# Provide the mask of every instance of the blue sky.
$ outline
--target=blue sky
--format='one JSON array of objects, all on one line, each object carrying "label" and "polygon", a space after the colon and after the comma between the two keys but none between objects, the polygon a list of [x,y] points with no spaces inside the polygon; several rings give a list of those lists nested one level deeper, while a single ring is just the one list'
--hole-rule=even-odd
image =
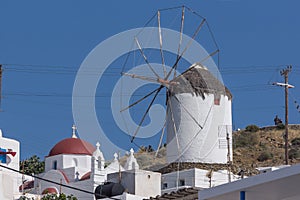
[{"label": "blue sky", "polygon": [[[268,85],[270,82],[283,81],[279,71],[289,64],[293,65],[293,70],[290,75],[290,83],[296,86],[290,90],[290,123],[300,123],[300,115],[292,101],[300,101],[300,83],[299,79],[300,71],[299,53],[300,39],[300,16],[298,10],[300,3],[296,1],[242,1],[236,0],[192,1],[166,1],[53,1],[44,2],[36,1],[17,2],[0,1],[0,61],[3,65],[2,102],[0,116],[0,126],[3,130],[4,136],[17,139],[21,142],[21,159],[36,154],[42,157],[46,156],[53,145],[62,139],[70,136],[73,122],[72,109],[72,91],[76,73],[84,59],[93,48],[109,37],[126,30],[143,26],[148,19],[156,13],[157,9],[185,5],[196,11],[207,19],[220,48],[220,69],[224,82],[233,94],[233,124],[235,128],[243,128],[249,124],[264,126],[273,124],[273,118],[277,113],[283,120],[284,116],[284,89]],[[97,106],[98,116],[101,121],[110,111],[106,104],[108,96],[98,91],[100,97]],[[126,148],[132,146],[129,141],[122,140],[122,146]],[[104,119],[107,130],[113,122]],[[155,145],[158,138],[152,138],[151,142]]]}]

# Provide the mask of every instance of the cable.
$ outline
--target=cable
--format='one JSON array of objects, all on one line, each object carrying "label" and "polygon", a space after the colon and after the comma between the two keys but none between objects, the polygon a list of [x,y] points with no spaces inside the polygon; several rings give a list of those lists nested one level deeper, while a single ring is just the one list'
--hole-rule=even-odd
[{"label": "cable", "polygon": [[71,186],[67,185],[57,182],[47,179],[42,178],[35,175],[29,175],[22,172],[18,170],[5,166],[0,164],[0,167],[7,169],[11,171],[17,172],[17,173],[33,177],[34,178],[47,182],[55,184],[71,189],[79,191],[90,194],[99,196],[103,198],[107,198],[115,200],[119,200],[121,199],[105,196],[107,195],[96,194],[96,193],[85,190]]}]

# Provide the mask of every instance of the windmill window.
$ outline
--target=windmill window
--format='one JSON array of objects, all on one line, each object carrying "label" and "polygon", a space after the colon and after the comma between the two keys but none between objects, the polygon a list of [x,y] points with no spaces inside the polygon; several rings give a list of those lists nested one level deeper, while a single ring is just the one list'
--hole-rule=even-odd
[{"label": "windmill window", "polygon": [[167,183],[163,183],[162,189],[167,189],[168,188],[168,184]]},{"label": "windmill window", "polygon": [[185,186],[185,180],[181,179],[180,181],[179,179],[179,186]]},{"label": "windmill window", "polygon": [[214,101],[214,105],[220,105],[220,98],[215,98]]}]

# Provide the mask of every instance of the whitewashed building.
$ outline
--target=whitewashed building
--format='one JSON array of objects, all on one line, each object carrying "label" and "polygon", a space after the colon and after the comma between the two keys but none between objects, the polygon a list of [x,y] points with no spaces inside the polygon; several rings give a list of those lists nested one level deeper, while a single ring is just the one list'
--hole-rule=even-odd
[{"label": "whitewashed building", "polygon": [[20,143],[16,140],[3,137],[1,129],[0,131],[0,165],[4,166],[5,167],[0,167],[0,199],[3,200],[10,200],[14,199],[14,197],[19,195],[19,186],[21,183],[21,177],[19,173],[15,172],[14,172],[9,169],[3,168],[6,167],[19,171],[20,151],[19,152],[20,147]]},{"label": "whitewashed building", "polygon": [[235,181],[240,179],[240,177],[235,175],[231,173],[229,174],[227,170],[212,171],[201,169],[195,168],[191,168],[193,169],[189,169],[163,174],[162,173],[162,178],[161,182],[162,186],[162,194],[165,193],[169,193],[177,190],[181,188],[193,187],[194,188],[203,189],[213,187],[227,183],[230,181]]},{"label": "whitewashed building", "polygon": [[258,199],[267,200],[299,200],[300,198],[299,184],[300,180],[300,165],[298,164],[288,167],[286,167],[264,173],[244,179],[230,183],[225,184],[215,187],[200,191],[199,190],[198,197],[199,200],[231,200],[235,199],[246,200]]},{"label": "whitewashed building", "polygon": [[[104,183],[107,179],[107,174],[119,171],[124,169],[119,167],[119,164],[116,153],[114,159],[111,164],[105,167],[105,159],[100,149],[100,145],[98,142],[95,147],[89,143],[81,139],[76,137],[76,129],[73,125],[73,133],[71,138],[66,138],[54,145],[45,159],[45,172],[39,175],[39,176],[44,179],[53,181],[59,184],[37,179],[35,181],[36,194],[57,193],[55,194],[63,193],[69,195],[71,194],[78,197],[81,199],[94,199],[94,191],[97,186]],[[76,190],[77,187],[88,192],[85,192]],[[59,186],[60,183],[70,187]]]},{"label": "whitewashed building", "polygon": [[[45,172],[39,175],[41,179],[36,178],[34,182],[35,194],[42,194],[52,193],[56,194],[63,193],[67,195],[73,195],[82,200],[92,200],[96,198],[94,193],[98,194],[97,199],[119,195],[123,195],[125,197],[123,198],[138,199],[148,198],[153,195],[155,196],[160,195],[161,190],[160,183],[161,177],[159,173],[141,170],[139,169],[139,165],[134,155],[133,149],[130,150],[130,153],[124,166],[121,166],[118,160],[118,156],[115,152],[113,161],[109,165],[105,166],[105,159],[100,149],[100,145],[98,142],[95,147],[89,143],[81,139],[76,137],[76,129],[73,125],[73,133],[71,138],[64,139],[54,145],[45,159]],[[121,173],[123,178],[119,179]],[[140,186],[144,183],[144,187]],[[124,190],[127,192],[123,194]],[[154,189],[148,189],[152,187]]]}]

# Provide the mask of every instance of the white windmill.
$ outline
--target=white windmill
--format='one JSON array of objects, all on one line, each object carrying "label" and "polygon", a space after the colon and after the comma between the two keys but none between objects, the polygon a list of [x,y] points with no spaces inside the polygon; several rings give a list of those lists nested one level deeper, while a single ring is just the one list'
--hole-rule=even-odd
[{"label": "white windmill", "polygon": [[[145,111],[136,129],[132,135],[131,141],[134,141],[151,107],[154,103],[159,93],[166,89],[166,118],[162,132],[159,146],[161,146],[162,138],[166,129],[167,133],[167,163],[178,162],[227,163],[232,160],[232,143],[231,145],[232,126],[231,105],[232,95],[215,73],[217,68],[210,68],[210,63],[214,63],[212,57],[219,54],[219,50],[206,20],[191,9],[183,6],[178,8],[171,8],[175,10],[180,8],[180,19],[179,36],[177,44],[178,50],[175,56],[175,61],[167,67],[167,59],[164,55],[164,41],[167,41],[162,37],[165,35],[161,26],[161,12],[166,10],[159,10],[156,15],[157,23],[158,42],[160,47],[161,65],[162,76],[157,71],[157,67],[155,67],[149,62],[151,54],[148,49],[144,49],[139,39],[138,34],[134,39],[134,43],[137,47],[141,58],[145,61],[145,65],[152,74],[152,76],[130,73],[126,71],[122,73],[125,76],[157,83],[160,86],[151,92],[122,110],[122,112],[134,106],[144,100],[152,96],[153,97]],[[181,61],[204,26],[206,27],[212,40],[214,48],[209,50],[210,52],[201,57],[196,58],[197,62],[188,64]],[[188,41],[184,41],[185,32],[184,25],[187,11],[198,17],[198,25]]]}]

